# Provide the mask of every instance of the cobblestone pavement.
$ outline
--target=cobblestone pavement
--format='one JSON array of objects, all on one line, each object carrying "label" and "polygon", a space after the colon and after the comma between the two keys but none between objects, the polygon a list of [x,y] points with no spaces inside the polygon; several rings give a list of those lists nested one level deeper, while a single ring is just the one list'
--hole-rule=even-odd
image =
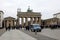
[{"label": "cobblestone pavement", "polygon": [[20,28],[20,30],[29,35],[37,39],[38,40],[56,40],[58,39],[51,38],[47,36],[39,34],[40,33],[42,32],[38,32],[36,36],[35,33],[27,30],[27,31],[24,29],[21,30]]},{"label": "cobblestone pavement", "polygon": [[0,40],[38,40],[36,38],[32,37],[21,31],[14,29],[16,30],[11,30],[4,33],[0,38]]}]

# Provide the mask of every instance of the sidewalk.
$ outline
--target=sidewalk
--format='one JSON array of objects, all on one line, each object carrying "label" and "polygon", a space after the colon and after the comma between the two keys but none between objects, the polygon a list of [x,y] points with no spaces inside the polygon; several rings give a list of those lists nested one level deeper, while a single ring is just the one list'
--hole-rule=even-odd
[{"label": "sidewalk", "polygon": [[0,38],[0,40],[38,40],[28,35],[23,32],[22,32],[19,30],[12,30],[5,32]]},{"label": "sidewalk", "polygon": [[53,30],[49,29],[43,29],[41,33],[39,33],[39,34],[47,36],[51,38],[57,39],[60,40],[60,29],[51,29]]},{"label": "sidewalk", "polygon": [[0,36],[4,34],[6,31],[5,29],[0,29]]}]

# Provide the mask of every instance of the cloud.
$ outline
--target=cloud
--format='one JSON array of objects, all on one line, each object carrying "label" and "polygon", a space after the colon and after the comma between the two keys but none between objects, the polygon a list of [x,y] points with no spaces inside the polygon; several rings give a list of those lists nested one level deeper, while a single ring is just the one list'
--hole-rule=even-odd
[{"label": "cloud", "polygon": [[[26,11],[29,5],[30,5],[31,9],[33,9],[33,11],[36,11],[41,12],[42,16],[42,19],[53,17],[53,14],[59,12],[60,10],[60,0],[0,0],[0,10],[3,10],[5,14],[4,15],[5,17],[8,16],[18,17],[16,16],[17,12],[17,8],[21,8],[22,11]],[[15,15],[12,15],[13,14]],[[47,14],[48,14],[48,15],[47,16]]]}]

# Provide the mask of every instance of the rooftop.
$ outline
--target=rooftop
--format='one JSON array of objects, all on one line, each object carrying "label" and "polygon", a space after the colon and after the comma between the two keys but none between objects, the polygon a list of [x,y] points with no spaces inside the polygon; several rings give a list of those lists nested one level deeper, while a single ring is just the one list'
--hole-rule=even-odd
[{"label": "rooftop", "polygon": [[60,14],[60,11],[59,13],[53,14],[56,15]]}]

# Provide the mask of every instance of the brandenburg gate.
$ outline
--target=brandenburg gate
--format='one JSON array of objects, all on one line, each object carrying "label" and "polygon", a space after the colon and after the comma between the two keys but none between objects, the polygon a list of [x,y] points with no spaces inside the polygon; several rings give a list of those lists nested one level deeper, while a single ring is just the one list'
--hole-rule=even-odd
[{"label": "brandenburg gate", "polygon": [[[31,11],[29,7],[27,11],[28,12],[21,12],[21,9],[17,11],[17,25],[20,25],[19,22],[20,21],[21,21],[21,25],[25,26],[27,26],[28,24],[28,18],[30,18],[30,24],[40,24],[41,26],[41,13],[37,12],[33,12],[32,9]],[[25,19],[25,25],[24,24],[24,17]],[[20,17],[21,19],[22,20],[19,19]]]}]

